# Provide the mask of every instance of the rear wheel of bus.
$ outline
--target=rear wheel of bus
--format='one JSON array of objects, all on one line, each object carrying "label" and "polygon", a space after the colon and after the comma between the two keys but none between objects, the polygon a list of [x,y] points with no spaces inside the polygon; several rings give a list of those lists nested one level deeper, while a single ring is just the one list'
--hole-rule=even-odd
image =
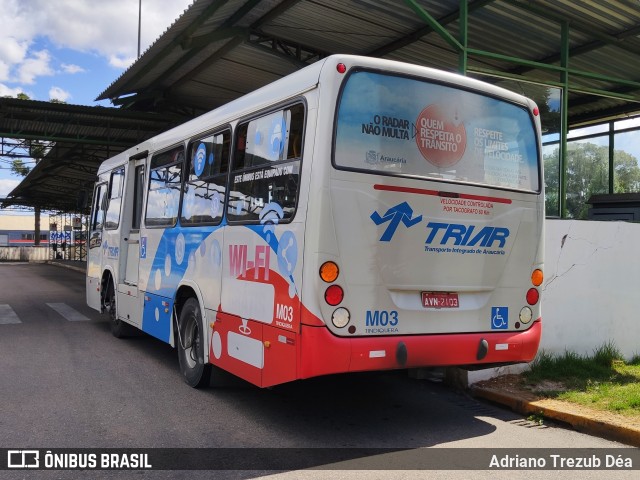
[{"label": "rear wheel of bus", "polygon": [[186,300],[180,312],[177,328],[177,346],[180,369],[187,384],[195,388],[208,386],[211,373],[211,365],[205,365],[204,360],[204,337],[202,329],[202,316],[199,303],[196,298],[191,297]]}]

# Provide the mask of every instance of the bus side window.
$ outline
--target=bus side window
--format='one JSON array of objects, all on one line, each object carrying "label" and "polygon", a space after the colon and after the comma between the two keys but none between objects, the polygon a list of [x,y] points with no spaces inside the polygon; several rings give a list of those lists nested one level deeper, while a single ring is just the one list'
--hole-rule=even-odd
[{"label": "bus side window", "polygon": [[132,230],[139,230],[141,221],[144,193],[144,166],[140,165],[135,168],[134,197],[134,205],[132,221]]},{"label": "bus side window", "polygon": [[106,229],[116,229],[119,224],[121,207],[123,194],[124,178],[124,166],[112,172],[109,187],[108,203],[106,207],[105,226]]},{"label": "bus side window", "polygon": [[96,187],[93,200],[93,205],[91,223],[91,231],[98,231],[102,230],[103,226],[104,218],[104,211],[103,206],[105,199],[106,184],[101,184]]},{"label": "bus side window", "polygon": [[304,121],[304,108],[291,109],[291,118],[289,126],[289,130],[287,148],[287,159],[296,158],[300,158],[302,155],[302,141]]},{"label": "bus side window", "polygon": [[292,221],[297,204],[304,132],[304,104],[297,104],[289,107],[251,120],[238,126],[236,130],[236,139],[232,171],[230,178],[230,191],[227,209],[227,216],[230,221],[239,221],[257,223],[275,223]]},{"label": "bus side window", "polygon": [[245,168],[246,147],[247,129],[248,124],[240,125],[236,130],[236,140],[234,156],[235,169]]},{"label": "bus side window", "polygon": [[180,195],[182,171],[184,160],[184,149],[182,145],[153,156],[150,163],[149,184],[145,221],[146,226],[174,226],[177,220]]},{"label": "bus side window", "polygon": [[213,134],[197,140],[190,144],[186,178],[183,189],[183,198],[181,216],[181,224],[217,224],[221,222],[225,206],[225,198],[227,186],[227,177],[229,162],[231,132],[227,130],[222,132]]}]

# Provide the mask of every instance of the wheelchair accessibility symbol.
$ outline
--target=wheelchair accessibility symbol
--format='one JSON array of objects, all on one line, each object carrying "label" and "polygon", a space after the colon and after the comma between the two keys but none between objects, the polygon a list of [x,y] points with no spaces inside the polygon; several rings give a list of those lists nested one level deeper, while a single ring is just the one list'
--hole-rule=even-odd
[{"label": "wheelchair accessibility symbol", "polygon": [[491,329],[508,329],[508,307],[491,307]]}]

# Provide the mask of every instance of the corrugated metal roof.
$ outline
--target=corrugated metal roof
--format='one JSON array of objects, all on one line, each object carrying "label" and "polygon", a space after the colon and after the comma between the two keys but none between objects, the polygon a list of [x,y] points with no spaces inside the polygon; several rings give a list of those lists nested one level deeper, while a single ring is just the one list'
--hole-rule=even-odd
[{"label": "corrugated metal roof", "polygon": [[[458,69],[458,54],[440,35],[428,28],[424,19],[406,2],[383,0],[315,0],[229,1],[197,0],[135,64],[97,98],[116,98],[132,94],[128,101],[133,108],[189,108],[206,111],[331,53],[351,53],[377,56],[450,70]],[[640,83],[640,4],[637,0],[583,1],[565,0],[477,0],[469,2],[468,43],[470,48],[559,66],[561,46],[561,21],[569,22],[570,68]],[[640,104],[574,92],[569,98],[580,101],[575,109],[570,105],[570,122],[582,122],[608,114],[640,110]],[[560,81],[559,73],[524,67],[510,61],[471,54],[469,58],[470,69],[489,69],[533,81]],[[458,0],[417,0],[417,4],[438,21],[455,37],[459,36]],[[579,75],[571,75],[571,85],[636,95],[640,99],[640,90],[612,81],[593,80]],[[199,46],[190,49],[190,42]],[[231,27],[243,27],[232,32]]]},{"label": "corrugated metal roof", "polygon": [[55,142],[46,155],[9,195],[2,206],[17,205],[39,206],[44,209],[56,211],[77,211],[77,192],[91,189],[99,164],[107,158],[177,123],[177,117],[109,108],[80,106],[0,97],[0,137]]}]

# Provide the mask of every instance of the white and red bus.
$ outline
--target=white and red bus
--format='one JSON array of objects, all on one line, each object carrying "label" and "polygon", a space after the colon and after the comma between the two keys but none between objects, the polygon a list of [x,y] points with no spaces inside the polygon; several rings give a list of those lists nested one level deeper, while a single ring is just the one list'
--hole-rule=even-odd
[{"label": "white and red bus", "polygon": [[114,335],[123,336],[133,326],[176,347],[185,382],[195,387],[207,384],[212,364],[262,387],[326,374],[430,366],[497,366],[533,360],[541,335],[540,295],[542,280],[544,201],[538,108],[531,100],[506,90],[468,78],[423,67],[366,57],[336,54],[121,153],[101,165],[93,197],[86,286],[88,305],[108,313]]}]

